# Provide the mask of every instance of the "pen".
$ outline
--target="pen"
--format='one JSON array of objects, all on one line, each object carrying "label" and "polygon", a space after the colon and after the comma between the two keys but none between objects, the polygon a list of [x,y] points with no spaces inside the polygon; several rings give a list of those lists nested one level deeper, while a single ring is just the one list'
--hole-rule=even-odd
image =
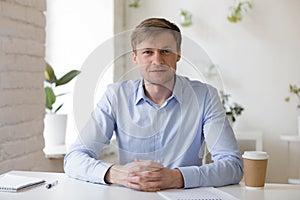
[{"label": "pen", "polygon": [[58,180],[55,181],[51,183],[46,184],[46,188],[49,189],[58,184]]}]

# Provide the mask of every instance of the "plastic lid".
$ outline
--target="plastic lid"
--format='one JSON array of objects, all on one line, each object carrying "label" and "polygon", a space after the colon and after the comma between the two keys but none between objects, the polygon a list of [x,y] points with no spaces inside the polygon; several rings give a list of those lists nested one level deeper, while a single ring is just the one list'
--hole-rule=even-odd
[{"label": "plastic lid", "polygon": [[262,151],[245,151],[243,155],[242,156],[243,158],[257,160],[264,160],[269,158],[267,157],[269,157],[267,153]]}]

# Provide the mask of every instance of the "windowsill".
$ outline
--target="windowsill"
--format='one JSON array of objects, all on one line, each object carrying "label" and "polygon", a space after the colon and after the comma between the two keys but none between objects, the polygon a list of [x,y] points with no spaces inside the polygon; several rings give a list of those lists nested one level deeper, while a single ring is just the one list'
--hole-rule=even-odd
[{"label": "windowsill", "polygon": [[46,146],[43,150],[44,153],[46,158],[56,158],[54,159],[63,158],[65,156],[66,152],[66,145],[56,145],[58,146],[48,147],[46,149]]},{"label": "windowsill", "polygon": [[[56,145],[58,146],[46,147],[43,150],[46,158],[53,159],[58,159],[62,158],[66,155],[67,151],[67,145]],[[115,162],[117,162],[117,158],[118,150],[117,152],[116,142],[114,138],[111,142],[111,145],[104,147],[104,148],[101,153],[101,158],[105,160],[111,160]]]}]

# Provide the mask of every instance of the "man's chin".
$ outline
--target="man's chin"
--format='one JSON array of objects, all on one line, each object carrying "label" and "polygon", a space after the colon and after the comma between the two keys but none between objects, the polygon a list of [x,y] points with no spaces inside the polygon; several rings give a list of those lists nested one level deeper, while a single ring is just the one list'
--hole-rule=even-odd
[{"label": "man's chin", "polygon": [[175,79],[170,78],[172,79],[155,79],[147,80],[147,83],[151,85],[155,85],[169,88],[171,91],[173,87],[173,80]]}]

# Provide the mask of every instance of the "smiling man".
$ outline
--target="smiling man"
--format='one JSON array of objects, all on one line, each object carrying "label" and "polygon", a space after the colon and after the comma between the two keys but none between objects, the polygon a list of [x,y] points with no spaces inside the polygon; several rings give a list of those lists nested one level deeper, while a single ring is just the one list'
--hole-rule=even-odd
[{"label": "smiling man", "polygon": [[[137,80],[124,81],[110,85],[95,109],[90,119],[78,138],[69,150],[65,158],[65,172],[71,177],[95,183],[108,184],[117,184],[143,191],[155,191],[172,188],[188,188],[206,186],[219,186],[238,183],[243,175],[243,166],[236,140],[227,118],[216,89],[207,84],[197,81],[192,81],[176,74],[177,63],[181,57],[181,34],[179,28],[174,24],[164,19],[158,18],[150,18],[141,22],[131,34],[132,58],[139,70],[141,78]],[[112,136],[115,131],[119,153],[119,164],[102,162],[98,158],[104,146],[108,145]],[[213,163],[202,165],[204,141],[212,155]]]}]

